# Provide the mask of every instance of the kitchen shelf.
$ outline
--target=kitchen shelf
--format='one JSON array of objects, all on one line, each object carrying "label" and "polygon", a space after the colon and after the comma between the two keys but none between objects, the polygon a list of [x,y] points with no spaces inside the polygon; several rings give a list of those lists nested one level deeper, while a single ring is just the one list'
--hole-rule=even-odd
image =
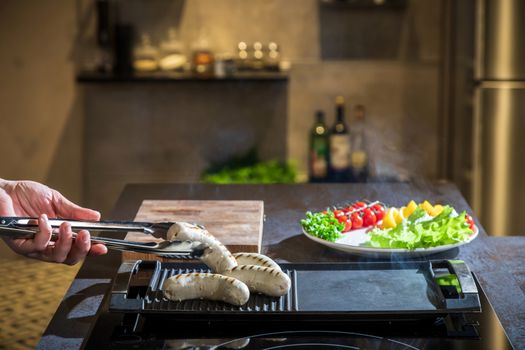
[{"label": "kitchen shelf", "polygon": [[220,77],[212,76],[199,76],[189,72],[162,72],[140,73],[133,73],[129,75],[117,75],[110,73],[105,73],[90,71],[82,71],[77,74],[76,80],[80,83],[112,83],[116,82],[120,83],[137,82],[181,82],[188,81],[211,82],[234,81],[287,81],[289,77],[288,72],[271,72],[265,71],[258,72],[254,71],[248,72],[239,72],[231,76]]}]

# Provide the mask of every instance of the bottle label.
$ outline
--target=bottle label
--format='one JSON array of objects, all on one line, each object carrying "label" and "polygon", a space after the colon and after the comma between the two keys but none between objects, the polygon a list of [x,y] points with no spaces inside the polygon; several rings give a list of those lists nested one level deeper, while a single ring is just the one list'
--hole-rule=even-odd
[{"label": "bottle label", "polygon": [[[327,175],[327,161],[323,158],[318,158],[313,160],[312,169],[312,176],[316,178],[325,178]],[[316,155],[313,156],[316,157]]]},{"label": "bottle label", "polygon": [[333,169],[338,170],[344,170],[350,167],[350,159],[351,151],[350,140],[349,135],[345,134],[339,135],[332,135],[330,139],[330,146],[331,164]]},{"label": "bottle label", "polygon": [[365,168],[368,162],[368,157],[366,152],[362,150],[357,150],[353,152],[352,153],[351,160],[352,168],[357,169],[361,169]]},{"label": "bottle label", "polygon": [[312,177],[317,178],[326,178],[328,170],[327,153],[327,145],[325,139],[315,138],[313,141],[311,153],[311,172]]}]

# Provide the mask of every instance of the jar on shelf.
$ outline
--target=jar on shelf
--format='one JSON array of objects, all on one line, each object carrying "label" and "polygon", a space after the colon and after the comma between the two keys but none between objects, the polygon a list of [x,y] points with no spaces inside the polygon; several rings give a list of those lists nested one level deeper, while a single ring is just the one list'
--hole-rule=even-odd
[{"label": "jar on shelf", "polygon": [[280,53],[280,49],[277,43],[273,42],[269,42],[267,48],[267,53],[265,61],[265,69],[275,71],[279,70],[279,66],[281,57]]},{"label": "jar on shelf", "polygon": [[199,75],[213,75],[214,71],[214,57],[213,53],[210,48],[209,42],[206,34],[203,29],[200,34],[198,39],[193,46],[193,58],[192,60],[194,72]]},{"label": "jar on shelf", "polygon": [[142,72],[149,72],[154,71],[158,69],[158,64],[159,52],[157,48],[152,45],[150,36],[144,32],[141,36],[139,44],[135,48],[134,52],[134,56],[133,67],[135,71]]},{"label": "jar on shelf", "polygon": [[251,68],[256,70],[263,69],[264,67],[264,57],[263,46],[261,42],[254,42],[253,47],[253,52],[251,62]]},{"label": "jar on shelf", "polygon": [[222,53],[224,54],[219,54],[215,55],[214,68],[214,75],[219,78],[221,78],[235,75],[237,68],[233,55],[226,53]]},{"label": "jar on shelf", "polygon": [[160,45],[160,53],[159,66],[161,70],[166,71],[179,71],[183,70],[187,60],[184,54],[183,43],[179,40],[177,30],[174,28],[169,28],[165,40],[162,41]]},{"label": "jar on shelf", "polygon": [[244,70],[249,68],[249,50],[248,45],[245,41],[240,41],[237,45],[237,50],[236,65],[239,69],[240,70]]}]

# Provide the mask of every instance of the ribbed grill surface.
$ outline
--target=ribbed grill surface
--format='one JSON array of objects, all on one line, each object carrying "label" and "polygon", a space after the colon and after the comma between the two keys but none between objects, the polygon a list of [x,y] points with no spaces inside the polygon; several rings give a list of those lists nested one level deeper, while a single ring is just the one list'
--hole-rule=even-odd
[{"label": "ribbed grill surface", "polygon": [[202,312],[212,311],[229,313],[234,312],[253,313],[297,311],[296,284],[296,270],[285,270],[292,282],[290,292],[286,295],[279,298],[266,296],[261,294],[251,293],[250,299],[245,305],[239,306],[231,305],[223,302],[206,300],[196,300],[172,301],[165,298],[162,291],[162,287],[166,279],[174,275],[194,272],[207,273],[211,271],[205,269],[185,269],[163,268],[160,273],[158,280],[146,294],[144,298],[143,311],[150,313],[172,313],[193,311]]}]

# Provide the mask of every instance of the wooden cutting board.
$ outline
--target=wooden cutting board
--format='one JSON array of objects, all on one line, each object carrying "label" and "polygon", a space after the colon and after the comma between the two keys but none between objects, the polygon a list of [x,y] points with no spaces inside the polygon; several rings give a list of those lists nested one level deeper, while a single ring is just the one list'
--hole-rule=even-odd
[{"label": "wooden cutting board", "polygon": [[[175,221],[193,222],[204,225],[208,231],[223,243],[232,253],[239,252],[255,252],[260,253],[262,237],[264,203],[260,201],[220,200],[143,200],[134,221],[158,222]],[[123,252],[123,260],[163,260],[154,255],[130,252]],[[144,242],[156,240],[151,236],[135,232],[128,232],[126,240]]]}]

